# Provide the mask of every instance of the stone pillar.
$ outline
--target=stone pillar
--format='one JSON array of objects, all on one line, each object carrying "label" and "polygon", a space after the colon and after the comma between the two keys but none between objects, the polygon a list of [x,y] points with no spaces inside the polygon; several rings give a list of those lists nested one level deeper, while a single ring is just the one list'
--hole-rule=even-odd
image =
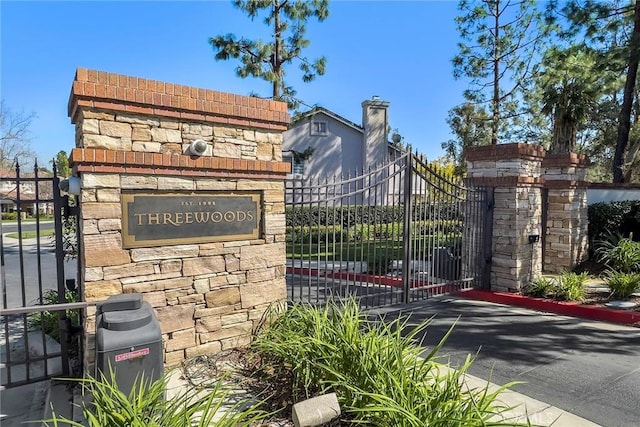
[{"label": "stone pillar", "polygon": [[491,290],[496,291],[518,292],[525,285],[540,275],[542,267],[542,244],[538,241],[530,243],[530,235],[534,239],[540,239],[542,216],[542,193],[541,163],[544,156],[544,150],[542,146],[523,144],[502,144],[467,148],[466,152],[468,184],[479,187],[484,186],[494,188],[493,231],[491,250]]},{"label": "stone pillar", "polygon": [[[154,308],[161,324],[165,365],[174,365],[186,358],[248,344],[252,331],[268,306],[286,299],[284,181],[290,165],[281,161],[282,133],[290,122],[285,103],[86,69],[78,69],[73,83],[69,104],[69,115],[76,128],[76,146],[71,155],[72,168],[81,181],[79,229],[80,233],[81,289],[85,301],[101,301],[111,295],[139,292]],[[91,374],[95,347],[95,309],[88,309],[85,325],[85,368]],[[202,206],[220,204],[219,196],[235,203],[241,198],[256,212],[245,213]],[[200,139],[207,145],[202,156],[193,155],[189,143]],[[141,238],[139,227],[150,229],[160,224],[163,231]],[[232,229],[249,216],[251,233]],[[222,235],[221,221],[229,223],[232,231]],[[157,213],[141,214],[134,210],[145,206]],[[206,226],[194,225],[196,212]],[[176,200],[181,209],[162,205]],[[191,235],[184,230],[187,223],[192,229]],[[210,222],[202,220],[208,211]]]},{"label": "stone pillar", "polygon": [[590,163],[585,155],[570,154],[547,154],[542,163],[543,173],[547,195],[546,210],[546,227],[544,239],[544,260],[543,271],[550,273],[559,273],[565,270],[571,270],[587,258],[588,254],[588,223],[586,169]]}]

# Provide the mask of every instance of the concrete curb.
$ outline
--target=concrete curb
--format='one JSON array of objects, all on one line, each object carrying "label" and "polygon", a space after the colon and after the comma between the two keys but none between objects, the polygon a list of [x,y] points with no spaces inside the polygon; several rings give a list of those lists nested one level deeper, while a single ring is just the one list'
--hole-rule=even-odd
[{"label": "concrete curb", "polygon": [[640,312],[618,310],[601,307],[583,305],[573,302],[565,302],[529,297],[517,294],[470,289],[458,292],[454,294],[455,296],[465,298],[501,304],[521,307],[534,310],[548,312],[568,316],[629,325],[640,326]]},{"label": "concrete curb", "polygon": [[[508,389],[501,392],[498,396],[497,402],[510,409],[500,415],[500,418],[504,421],[509,421],[515,423],[526,423],[528,420],[533,426],[566,427],[597,427],[600,425],[546,403]],[[499,386],[479,378],[466,374],[464,376],[464,382],[467,388],[472,390],[474,389],[478,390],[486,387],[489,393],[499,390]]]}]

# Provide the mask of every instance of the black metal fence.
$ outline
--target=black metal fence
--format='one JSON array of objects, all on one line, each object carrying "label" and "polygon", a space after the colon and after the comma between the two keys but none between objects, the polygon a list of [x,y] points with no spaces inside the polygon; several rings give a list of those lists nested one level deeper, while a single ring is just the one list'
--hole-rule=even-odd
[{"label": "black metal fence", "polygon": [[18,163],[11,169],[4,169],[0,182],[0,199],[2,210],[0,221],[0,277],[2,292],[0,313],[0,390],[59,376],[68,376],[72,371],[71,356],[81,357],[80,340],[72,333],[81,323],[81,309],[85,304],[76,301],[79,293],[76,288],[78,267],[76,258],[63,244],[77,240],[75,223],[76,218],[68,196],[62,196],[59,189],[60,179],[56,174],[55,167],[53,174],[41,171],[36,162],[32,172],[24,173]]},{"label": "black metal fence", "polygon": [[467,288],[478,287],[487,279],[487,264],[490,236],[491,194],[484,188],[466,188],[453,175],[453,171],[437,170],[420,156],[406,151],[383,164],[353,176],[328,178],[289,179],[285,186],[287,233],[287,277],[288,295],[291,300],[323,305],[329,299],[356,298],[365,308],[414,301]]}]

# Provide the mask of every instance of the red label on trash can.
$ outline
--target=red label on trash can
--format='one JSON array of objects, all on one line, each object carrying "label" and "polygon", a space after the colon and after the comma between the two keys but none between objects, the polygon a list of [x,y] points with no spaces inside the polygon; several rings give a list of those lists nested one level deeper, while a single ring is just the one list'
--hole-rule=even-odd
[{"label": "red label on trash can", "polygon": [[138,350],[134,351],[116,355],[115,358],[115,362],[119,362],[131,359],[142,357],[148,355],[150,352],[149,348],[145,348]]}]

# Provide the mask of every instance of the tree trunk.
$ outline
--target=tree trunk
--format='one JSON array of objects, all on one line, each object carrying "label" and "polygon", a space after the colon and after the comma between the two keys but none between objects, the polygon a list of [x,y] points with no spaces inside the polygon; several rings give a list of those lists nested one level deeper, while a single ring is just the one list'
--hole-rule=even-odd
[{"label": "tree trunk", "polygon": [[498,135],[500,115],[499,106],[499,52],[499,29],[500,7],[500,1],[495,1],[494,41],[493,58],[493,85],[492,114],[491,144],[496,145],[498,141]]},{"label": "tree trunk", "polygon": [[577,123],[565,119],[562,111],[557,110],[554,115],[553,128],[553,134],[552,143],[549,152],[552,154],[566,154],[572,152],[575,146],[577,135]]},{"label": "tree trunk", "polygon": [[274,3],[274,51],[272,57],[272,70],[276,77],[273,83],[273,100],[280,100],[281,82],[281,75],[280,52],[281,39],[280,24],[280,2],[277,0]]},{"label": "tree trunk", "polygon": [[640,62],[640,1],[636,1],[634,12],[634,26],[629,47],[629,60],[626,79],[623,96],[623,101],[619,117],[617,140],[612,169],[614,183],[623,183],[625,178],[624,169],[624,155],[629,139],[631,114],[639,60]]}]

